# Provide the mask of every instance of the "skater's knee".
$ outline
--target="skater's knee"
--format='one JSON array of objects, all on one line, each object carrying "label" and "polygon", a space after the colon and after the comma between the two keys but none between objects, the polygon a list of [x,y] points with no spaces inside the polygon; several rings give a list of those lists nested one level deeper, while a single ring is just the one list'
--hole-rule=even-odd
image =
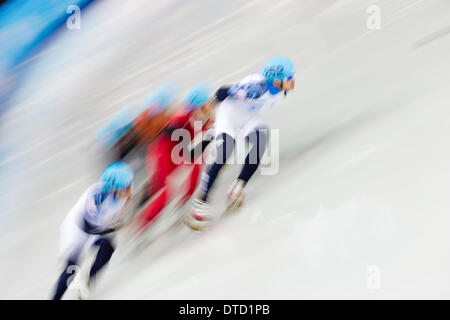
[{"label": "skater's knee", "polygon": [[215,164],[219,164],[221,165],[225,164],[227,160],[230,156],[234,149],[235,141],[233,137],[225,133],[224,133],[217,135],[216,142],[216,155]]},{"label": "skater's knee", "polygon": [[66,263],[66,265],[64,269],[60,275],[56,285],[56,287],[52,297],[53,300],[60,300],[64,294],[68,287],[70,285],[79,269],[79,266],[77,265],[77,261],[72,259],[69,259]]},{"label": "skater's knee", "polygon": [[67,283],[67,285],[69,285],[73,278],[71,276],[76,274],[78,271],[80,267],[78,265],[76,260],[69,259],[66,263],[66,265],[62,273],[62,277],[66,279]]},{"label": "skater's knee", "polygon": [[111,240],[106,237],[102,237],[97,240],[94,244],[98,246],[99,246],[99,250],[98,250],[96,258],[93,265],[92,266],[90,272],[89,281],[93,281],[92,280],[98,272],[100,270],[109,262],[115,249],[111,241]]},{"label": "skater's knee", "polygon": [[111,240],[105,237],[102,237],[98,239],[94,244],[99,247],[99,253],[103,254],[106,257],[111,257],[113,253],[115,250],[115,248],[112,243]]},{"label": "skater's knee", "polygon": [[247,142],[252,145],[246,158],[246,164],[250,164],[259,165],[266,150],[268,137],[268,128],[259,128],[249,134],[246,138]]}]

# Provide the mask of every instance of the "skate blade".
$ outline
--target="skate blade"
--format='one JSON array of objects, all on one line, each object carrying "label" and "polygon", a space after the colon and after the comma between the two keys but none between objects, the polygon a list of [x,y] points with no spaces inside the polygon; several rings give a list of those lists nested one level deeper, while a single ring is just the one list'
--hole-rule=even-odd
[{"label": "skate blade", "polygon": [[234,201],[234,202],[229,203],[225,209],[223,213],[224,214],[228,214],[236,211],[242,207],[243,205],[243,203],[242,202],[238,202]]},{"label": "skate blade", "polygon": [[209,228],[209,223],[205,222],[201,222],[197,220],[196,220],[189,215],[184,218],[184,220],[185,224],[189,227],[195,231],[203,231]]},{"label": "skate blade", "polygon": [[78,300],[90,300],[91,293],[87,291],[86,290],[86,289],[77,288],[75,299]]}]

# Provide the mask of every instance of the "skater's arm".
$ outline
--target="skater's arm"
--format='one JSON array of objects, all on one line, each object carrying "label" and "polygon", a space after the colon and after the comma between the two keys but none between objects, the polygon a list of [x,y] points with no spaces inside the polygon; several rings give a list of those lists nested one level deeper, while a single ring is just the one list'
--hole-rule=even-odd
[{"label": "skater's arm", "polygon": [[98,235],[102,235],[117,231],[119,229],[123,226],[123,217],[124,209],[122,209],[119,214],[112,218],[106,221],[100,217],[109,214],[104,212],[103,213],[99,213],[94,216],[90,215],[85,215],[83,219],[82,228],[86,233]]},{"label": "skater's arm", "polygon": [[116,228],[110,227],[104,227],[96,225],[90,222],[86,219],[83,219],[83,231],[85,231],[87,233],[95,235],[103,235],[117,231],[116,230]]},{"label": "skater's arm", "polygon": [[215,101],[220,103],[229,97],[236,99],[245,99],[251,97],[253,97],[251,91],[249,96],[249,92],[248,88],[238,84],[234,84],[236,85],[228,86],[223,86],[218,89],[215,94]]},{"label": "skater's arm", "polygon": [[87,216],[93,217],[97,215],[98,213],[98,207],[100,202],[101,192],[101,185],[99,184],[95,184],[88,189],[87,194],[85,205],[85,209],[87,214]]},{"label": "skater's arm", "polygon": [[104,216],[109,214],[103,210],[108,210],[108,208],[103,208],[101,205],[106,195],[103,192],[103,183],[98,183],[91,186],[88,190],[85,205],[85,212],[81,226],[84,231],[91,234],[106,234],[114,231],[117,229],[115,225],[111,219],[110,219],[108,224],[105,224]]}]

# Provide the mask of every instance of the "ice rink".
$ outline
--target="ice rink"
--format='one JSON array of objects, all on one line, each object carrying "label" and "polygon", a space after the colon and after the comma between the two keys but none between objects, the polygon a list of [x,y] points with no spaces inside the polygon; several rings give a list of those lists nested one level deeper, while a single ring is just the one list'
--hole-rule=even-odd
[{"label": "ice rink", "polygon": [[[0,275],[1,299],[48,299],[61,269],[58,263],[59,225],[81,194],[101,173],[89,146],[97,130],[122,106],[138,104],[164,80],[176,81],[185,92],[198,81],[207,81],[216,87],[238,81],[249,72],[259,71],[270,57],[281,53],[291,57],[297,65],[296,88],[279,107],[262,112],[271,128],[279,130],[279,171],[273,175],[259,175],[250,182],[245,206],[206,232],[195,232],[183,226],[161,237],[137,257],[127,258],[120,245],[94,295],[94,299],[343,299],[450,298],[450,143],[450,0],[285,0],[221,1],[203,0],[131,1],[101,0],[81,12],[81,30],[61,28],[38,54],[10,109],[0,117]],[[214,195],[225,194],[239,168],[230,166],[219,181]],[[370,4],[381,8],[381,30],[369,30],[366,24]]]}]

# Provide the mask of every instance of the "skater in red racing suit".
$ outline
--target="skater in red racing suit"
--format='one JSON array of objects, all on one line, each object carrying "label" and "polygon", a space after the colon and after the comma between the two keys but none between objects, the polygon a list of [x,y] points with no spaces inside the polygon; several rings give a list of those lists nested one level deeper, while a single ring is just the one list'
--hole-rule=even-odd
[{"label": "skater in red racing suit", "polygon": [[[147,164],[149,171],[153,171],[148,186],[148,195],[154,196],[150,202],[142,211],[138,219],[138,234],[147,228],[164,208],[174,197],[174,189],[167,180],[175,170],[183,165],[193,168],[185,184],[187,189],[178,204],[182,204],[186,202],[194,192],[197,186],[202,168],[202,161],[198,161],[206,147],[211,140],[205,135],[200,143],[186,152],[187,147],[193,140],[197,134],[202,134],[209,128],[212,121],[210,117],[216,103],[211,98],[211,91],[206,85],[196,85],[187,95],[184,100],[184,107],[171,118],[154,141],[148,148],[147,155]],[[183,147],[178,150],[181,152],[173,152],[175,148],[180,146],[180,142]]]}]

